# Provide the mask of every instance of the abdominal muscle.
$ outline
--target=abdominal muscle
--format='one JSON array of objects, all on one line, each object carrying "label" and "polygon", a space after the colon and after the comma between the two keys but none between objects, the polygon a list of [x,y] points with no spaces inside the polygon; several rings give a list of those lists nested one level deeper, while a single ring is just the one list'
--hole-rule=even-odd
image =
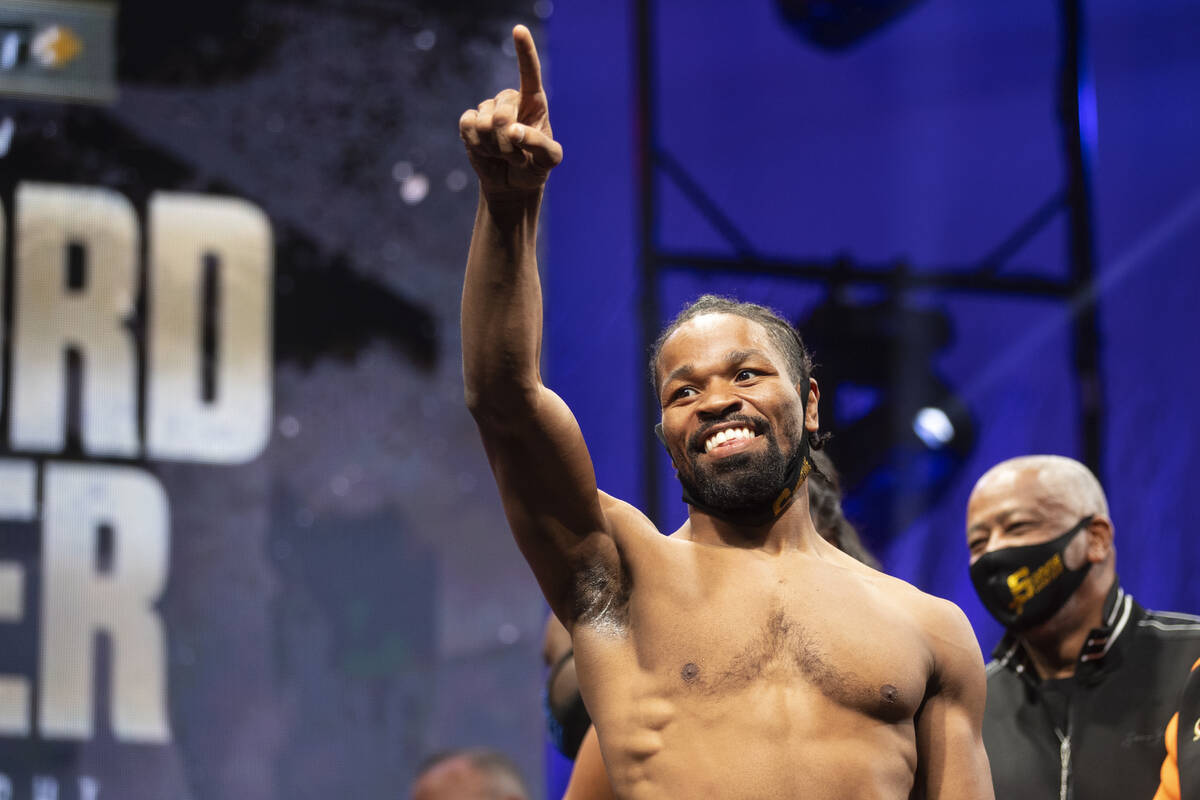
[{"label": "abdominal muscle", "polygon": [[849,798],[900,800],[909,797],[916,767],[916,747],[912,719],[887,722],[841,705],[794,675],[787,683],[768,679],[718,696],[700,695],[683,690],[639,692],[622,700],[611,691],[595,699],[597,730],[604,758],[616,795],[624,800],[678,800],[682,798],[701,800],[743,800]]}]

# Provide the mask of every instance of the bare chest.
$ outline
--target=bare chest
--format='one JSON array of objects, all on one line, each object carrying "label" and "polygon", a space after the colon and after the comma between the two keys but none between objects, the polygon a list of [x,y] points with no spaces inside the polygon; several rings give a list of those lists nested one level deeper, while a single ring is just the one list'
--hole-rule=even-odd
[{"label": "bare chest", "polygon": [[855,582],[779,580],[766,575],[753,582],[711,586],[703,591],[664,591],[646,598],[634,598],[631,610],[631,644],[636,650],[639,665],[652,676],[658,693],[679,703],[712,702],[760,693],[765,688],[813,694],[842,707],[890,722],[913,717],[924,697],[931,667],[927,647],[907,616]]}]

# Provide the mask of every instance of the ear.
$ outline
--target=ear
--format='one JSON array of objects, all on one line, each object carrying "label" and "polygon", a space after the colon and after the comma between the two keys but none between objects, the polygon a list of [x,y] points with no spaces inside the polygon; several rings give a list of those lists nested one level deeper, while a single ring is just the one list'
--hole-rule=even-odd
[{"label": "ear", "polygon": [[1113,551],[1113,529],[1111,521],[1107,517],[1096,515],[1087,527],[1087,558],[1089,562],[1099,564],[1109,559]]},{"label": "ear", "polygon": [[805,401],[805,420],[804,425],[807,431],[816,432],[819,428],[819,418],[818,407],[820,392],[818,384],[815,379],[810,378],[808,382],[808,389],[806,393],[803,381],[796,386],[797,390]]}]

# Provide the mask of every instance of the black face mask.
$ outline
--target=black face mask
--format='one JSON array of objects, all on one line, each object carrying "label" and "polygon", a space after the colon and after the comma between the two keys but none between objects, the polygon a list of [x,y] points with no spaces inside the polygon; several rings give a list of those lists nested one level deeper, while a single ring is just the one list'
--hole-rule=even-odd
[{"label": "black face mask", "polygon": [[1092,521],[1094,515],[1087,515],[1070,529],[1054,539],[1040,544],[1008,547],[983,554],[970,568],[971,580],[984,606],[1005,628],[1015,632],[1026,630],[1051,618],[1080,586],[1091,566],[1091,561],[1076,570],[1067,570],[1063,554],[1076,535]]},{"label": "black face mask", "polygon": [[[813,467],[809,454],[809,444],[807,432],[801,427],[798,438],[799,442],[796,451],[788,461],[777,491],[773,491],[771,500],[753,508],[743,507],[734,509],[716,508],[698,499],[681,478],[683,502],[707,514],[738,525],[760,525],[770,523],[783,514],[793,501]],[[667,443],[660,423],[654,427],[655,435],[666,448]]]}]

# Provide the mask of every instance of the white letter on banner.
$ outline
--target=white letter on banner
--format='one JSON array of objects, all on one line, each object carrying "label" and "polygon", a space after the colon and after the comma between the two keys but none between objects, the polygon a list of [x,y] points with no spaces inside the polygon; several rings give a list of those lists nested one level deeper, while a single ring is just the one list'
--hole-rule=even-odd
[{"label": "white letter on banner", "polygon": [[[272,296],[273,245],[269,221],[260,209],[240,199],[162,192],[152,195],[149,205],[150,260],[148,273],[150,314],[147,381],[147,452],[151,458],[239,464],[257,457],[269,439],[271,418]],[[214,397],[208,402],[203,396],[203,289],[206,258],[216,263]]]},{"label": "white letter on banner", "polygon": [[[29,522],[36,517],[36,473],[34,462],[0,459],[0,519],[8,521]],[[29,692],[27,680],[23,677],[0,675],[0,735],[25,736],[29,734]],[[20,564],[0,561],[0,624],[20,622],[23,617],[24,571]],[[0,787],[0,800],[5,796]]]},{"label": "white letter on banner", "polygon": [[[74,347],[82,358],[82,445],[89,454],[130,457],[138,455],[136,354],[135,343],[125,323],[133,315],[136,284],[136,256],[139,246],[136,215],[127,198],[107,189],[24,182],[16,190],[16,225],[10,426],[10,440],[14,449],[56,453],[64,448],[66,420],[66,351]],[[73,290],[68,284],[68,253],[71,245],[79,245],[84,255],[82,287]]]},{"label": "white letter on banner", "polygon": [[[107,632],[111,645],[111,714],[114,736],[119,740],[158,743],[171,741],[167,716],[165,642],[161,622],[154,608],[165,586],[168,568],[169,518],[166,494],[154,475],[129,467],[47,463],[44,474],[41,675],[38,714],[39,731],[43,736],[84,739],[92,735],[94,700],[94,643],[96,632]],[[112,566],[106,573],[97,569],[100,528],[108,525],[112,532]]]}]

